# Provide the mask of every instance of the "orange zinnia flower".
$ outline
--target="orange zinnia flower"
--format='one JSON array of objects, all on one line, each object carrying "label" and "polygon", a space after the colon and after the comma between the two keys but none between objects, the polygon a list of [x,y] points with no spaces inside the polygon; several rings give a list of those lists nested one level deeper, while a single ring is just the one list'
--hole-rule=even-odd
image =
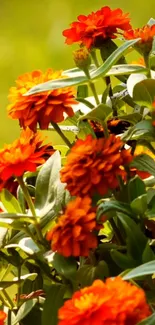
[{"label": "orange zinnia flower", "polygon": [[[27,128],[21,132],[20,138],[16,140],[10,145],[5,145],[3,149],[0,150],[0,181],[6,181],[12,177],[16,177],[23,176],[24,172],[29,171],[33,172],[36,171],[37,166],[43,164],[46,160],[44,156],[46,154],[46,150],[50,145],[42,145],[43,141],[42,137],[40,133],[34,133],[28,128]],[[54,151],[51,146],[51,155]]]},{"label": "orange zinnia flower", "polygon": [[66,187],[70,192],[72,196],[91,195],[97,192],[103,195],[107,193],[109,189],[115,189],[118,185],[118,180],[117,178],[119,174],[124,180],[126,177],[126,172],[123,166],[127,164],[133,160],[129,150],[123,149],[123,143],[119,138],[114,135],[110,135],[108,139],[102,138],[98,139],[94,139],[89,134],[85,140],[78,140],[72,148],[66,159],[66,164],[61,171],[61,180],[63,183],[67,183]]},{"label": "orange zinnia flower", "polygon": [[0,310],[0,325],[4,325],[4,321],[5,321],[7,315],[6,314],[4,311]]},{"label": "orange zinnia flower", "polygon": [[27,73],[19,77],[16,82],[16,87],[10,87],[9,99],[11,103],[8,107],[8,116],[14,119],[19,119],[20,126],[24,128],[27,126],[33,130],[36,130],[37,124],[38,123],[41,129],[47,129],[51,121],[57,123],[64,121],[64,113],[68,116],[73,116],[74,114],[72,107],[72,105],[77,103],[74,98],[75,92],[73,87],[69,87],[65,88],[52,90],[27,96],[22,96],[29,90],[34,86],[41,83],[51,80],[65,78],[62,75],[62,71],[58,71],[54,72],[52,69],[48,69],[45,74],[40,71],[34,71],[31,73]]},{"label": "orange zinnia flower", "polygon": [[79,43],[86,46],[87,48],[91,48],[92,46],[97,47],[101,46],[106,39],[112,39],[116,38],[116,34],[119,29],[123,30],[127,30],[132,27],[129,22],[128,14],[124,14],[121,9],[111,10],[107,5],[96,12],[93,12],[87,16],[83,15],[78,16],[78,21],[71,23],[71,28],[63,31],[63,34],[66,38],[66,44],[70,44],[78,42]]},{"label": "orange zinnia flower", "polygon": [[97,228],[96,221],[96,215],[93,208],[91,206],[91,198],[87,197],[82,198],[78,197],[73,201],[69,202],[65,211],[63,215],[59,217],[58,222],[51,231],[47,234],[47,240],[52,241],[51,246],[52,250],[57,252],[66,257],[71,256],[88,256],[91,248],[96,248],[97,244],[97,237],[93,234],[93,230]]},{"label": "orange zinnia flower", "polygon": [[143,290],[125,281],[119,277],[112,279],[107,279],[105,283],[100,280],[95,280],[91,287],[86,287],[74,293],[73,297],[69,300],[65,302],[63,306],[59,309],[58,316],[59,321],[57,325],[90,325],[88,324],[97,325],[126,325],[128,324],[135,325],[142,320],[147,318],[151,313],[149,306],[146,301],[145,294]]},{"label": "orange zinnia flower", "polygon": [[137,38],[141,38],[135,46],[136,49],[139,50],[140,53],[145,54],[143,53],[148,53],[151,51],[152,47],[153,40],[155,35],[155,25],[150,26],[148,25],[147,25],[142,28],[138,28],[134,30],[133,29],[129,30],[126,30],[124,33],[124,38],[127,40],[135,39]]}]

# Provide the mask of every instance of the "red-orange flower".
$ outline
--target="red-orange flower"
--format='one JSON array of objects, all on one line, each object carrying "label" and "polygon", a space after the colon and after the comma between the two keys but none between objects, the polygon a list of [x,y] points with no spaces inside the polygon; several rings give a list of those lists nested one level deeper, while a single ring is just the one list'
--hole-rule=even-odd
[{"label": "red-orange flower", "polygon": [[8,115],[13,119],[19,119],[20,126],[24,128],[27,126],[33,130],[36,130],[37,124],[38,123],[41,129],[47,129],[51,121],[57,123],[64,121],[64,113],[68,116],[73,116],[74,112],[73,113],[72,105],[77,103],[74,98],[75,92],[74,88],[70,87],[52,90],[27,96],[22,96],[35,85],[51,80],[64,78],[61,71],[55,71],[54,73],[52,69],[48,69],[44,74],[40,71],[34,71],[31,73],[27,73],[19,77],[16,82],[16,87],[10,87],[9,99],[11,103],[8,107]]},{"label": "red-orange flower", "polygon": [[91,48],[92,46],[97,47],[101,46],[106,39],[112,39],[116,38],[116,34],[119,29],[123,30],[127,30],[132,27],[129,22],[128,14],[124,14],[120,8],[113,10],[106,6],[95,12],[93,12],[87,16],[83,15],[78,16],[78,21],[71,23],[71,28],[64,30],[62,35],[66,37],[66,44],[70,44],[78,42],[80,44],[84,45],[88,48]]},{"label": "red-orange flower", "polygon": [[123,166],[127,164],[132,161],[132,157],[129,150],[123,149],[123,143],[120,138],[115,136],[116,135],[111,135],[107,138],[94,139],[89,134],[85,140],[78,140],[72,148],[66,159],[66,165],[62,168],[61,173],[61,181],[66,184],[66,188],[70,191],[71,195],[75,196],[90,195],[97,192],[103,195],[107,193],[109,189],[115,189],[118,185],[118,174],[125,180],[126,176],[126,172]]},{"label": "red-orange flower", "polygon": [[96,215],[93,208],[91,206],[91,198],[87,197],[82,198],[78,197],[73,201],[69,202],[65,211],[63,215],[59,217],[58,222],[51,231],[48,232],[47,236],[47,240],[51,241],[51,247],[53,251],[56,251],[62,255],[67,257],[70,256],[88,256],[91,248],[96,248],[97,244],[97,239],[92,230],[96,229]]},{"label": "red-orange flower", "polygon": [[151,51],[152,47],[153,40],[155,35],[155,25],[150,26],[148,25],[147,25],[142,28],[132,29],[130,30],[126,30],[124,33],[124,38],[127,40],[135,39],[137,38],[141,38],[135,46],[140,52],[140,53],[145,54],[143,53],[148,53]]},{"label": "red-orange flower", "polygon": [[97,325],[134,325],[138,324],[141,320],[146,319],[151,313],[149,306],[146,301],[145,294],[143,290],[125,281],[119,277],[117,277],[114,279],[108,278],[105,283],[100,280],[95,280],[92,286],[84,288],[76,292],[71,299],[65,302],[63,306],[59,309],[58,316],[59,320],[58,325],[90,325],[88,324]]},{"label": "red-orange flower", "polygon": [[5,321],[7,315],[6,314],[4,311],[0,310],[0,325],[4,325],[4,321]]},{"label": "red-orange flower", "polygon": [[[6,145],[0,151],[0,181],[6,181],[12,177],[16,177],[23,176],[24,172],[29,171],[33,172],[36,171],[37,166],[42,164],[47,160],[44,156],[46,153],[46,149],[49,148],[49,145],[43,145],[43,140],[42,136],[39,132],[35,133],[28,128],[22,131],[19,139],[15,140],[12,144]],[[50,154],[54,153],[53,147]]]}]

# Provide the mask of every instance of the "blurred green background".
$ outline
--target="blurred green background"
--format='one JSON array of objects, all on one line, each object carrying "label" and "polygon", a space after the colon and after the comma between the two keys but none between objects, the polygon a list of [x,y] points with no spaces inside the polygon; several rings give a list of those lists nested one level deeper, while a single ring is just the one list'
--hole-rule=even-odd
[{"label": "blurred green background", "polygon": [[155,17],[155,9],[154,0],[143,1],[139,0],[135,1],[113,0],[110,1],[96,0],[26,0],[0,0],[0,107],[0,146],[13,140],[19,135],[19,131],[18,122],[10,119],[7,116],[6,107],[8,102],[7,97],[10,86],[14,85],[14,82],[19,75],[37,69],[45,70],[49,67],[56,69],[63,69],[73,67],[72,52],[74,47],[65,45],[62,31],[67,28],[72,21],[76,19],[79,14],[86,14],[99,9],[103,6],[107,5],[113,8],[122,8],[124,12],[129,12],[131,17],[133,27],[141,27],[148,21],[150,17]]}]

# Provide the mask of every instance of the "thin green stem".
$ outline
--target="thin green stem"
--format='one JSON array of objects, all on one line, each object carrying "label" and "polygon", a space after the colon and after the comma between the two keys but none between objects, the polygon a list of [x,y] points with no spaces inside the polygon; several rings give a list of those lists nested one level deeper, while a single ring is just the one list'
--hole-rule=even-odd
[{"label": "thin green stem", "polygon": [[5,300],[1,294],[0,292],[0,299],[2,303],[2,305],[7,306],[9,308],[10,308],[10,304],[6,301],[6,298]]},{"label": "thin green stem", "polygon": [[38,238],[39,241],[41,242],[45,241],[44,240],[40,227],[40,226],[38,222],[36,213],[35,208],[30,195],[28,190],[23,180],[22,175],[21,177],[17,177],[17,180],[19,184],[20,185],[24,195],[25,199],[32,214],[35,219],[35,227]]},{"label": "thin green stem", "polygon": [[95,99],[97,105],[101,104],[100,103],[97,92],[95,86],[93,82],[89,81],[89,85],[91,89]]},{"label": "thin green stem", "polygon": [[72,146],[72,145],[68,139],[61,130],[58,125],[59,124],[57,124],[53,122],[51,122],[51,124],[55,130],[66,144],[70,149]]},{"label": "thin green stem", "polygon": [[18,268],[18,285],[17,300],[17,307],[19,307],[20,303],[21,288],[20,278],[21,276],[21,265],[19,265]]},{"label": "thin green stem", "polygon": [[89,86],[92,92],[96,102],[96,105],[99,105],[100,103],[96,89],[94,83],[91,79],[90,74],[88,69],[85,69],[83,70],[85,74],[89,80],[88,81]]},{"label": "thin green stem", "polygon": [[109,133],[106,121],[102,121],[102,125],[104,130],[104,134],[105,138],[108,138],[109,137]]},{"label": "thin green stem", "polygon": [[100,66],[98,59],[96,55],[96,51],[94,50],[92,50],[91,53],[92,58],[97,68],[101,67]]},{"label": "thin green stem", "polygon": [[7,325],[11,325],[12,323],[12,317],[11,313],[12,313],[10,309],[9,308],[8,312]]},{"label": "thin green stem", "polygon": [[145,56],[144,54],[144,59],[145,65],[148,71],[147,72],[147,77],[150,78],[151,78],[151,72],[149,59],[149,55],[147,53]]},{"label": "thin green stem", "polygon": [[5,289],[3,289],[3,294],[5,297],[11,308],[12,310],[14,308],[14,304],[12,300]]}]

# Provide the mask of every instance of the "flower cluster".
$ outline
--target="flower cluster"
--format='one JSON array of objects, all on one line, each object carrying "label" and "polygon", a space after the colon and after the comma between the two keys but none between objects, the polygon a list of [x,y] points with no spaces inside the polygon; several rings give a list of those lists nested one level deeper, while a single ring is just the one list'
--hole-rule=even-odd
[{"label": "flower cluster", "polygon": [[131,28],[130,21],[128,14],[124,14],[121,9],[112,10],[107,6],[102,8],[96,12],[93,12],[87,16],[83,15],[78,16],[78,21],[71,24],[71,28],[63,31],[63,34],[66,38],[66,43],[68,44],[79,43],[80,45],[84,45],[88,48],[94,47],[98,47],[102,46],[104,41],[108,39],[112,39],[116,38],[116,33],[120,30],[127,30]]},{"label": "flower cluster", "polygon": [[118,176],[121,176],[125,181],[126,177],[126,172],[124,166],[131,162],[132,158],[130,151],[123,148],[123,143],[119,138],[112,134],[107,138],[94,139],[89,134],[85,140],[77,140],[75,144],[71,149],[70,153],[68,154],[65,166],[61,169],[61,181],[67,184],[66,187],[70,192],[72,196],[88,195],[92,195],[97,192],[102,195],[106,194],[109,189],[116,189],[119,185],[118,180]]},{"label": "flower cluster", "polygon": [[61,79],[66,77],[62,75],[62,71],[58,71],[54,72],[52,69],[48,69],[44,74],[40,71],[34,71],[31,73],[27,73],[19,77],[16,82],[16,87],[10,87],[9,99],[11,103],[8,107],[8,115],[13,119],[18,119],[21,127],[28,127],[35,131],[38,123],[41,129],[47,129],[51,121],[52,122],[56,123],[64,121],[64,116],[73,116],[74,114],[72,107],[72,105],[77,103],[75,100],[75,91],[73,87],[71,87],[60,89],[55,89],[50,91],[46,91],[35,95],[25,96],[23,95],[26,93],[33,87],[41,83],[56,79]]},{"label": "flower cluster", "polygon": [[57,223],[47,235],[47,240],[52,240],[51,247],[53,251],[56,251],[62,255],[67,257],[70,256],[89,256],[89,249],[96,248],[97,244],[97,239],[93,232],[97,227],[96,222],[96,215],[94,211],[91,206],[91,198],[87,197],[82,198],[78,197],[72,201],[68,204],[64,214],[60,216]]},{"label": "flower cluster", "polygon": [[43,139],[41,133],[35,133],[28,128],[27,128],[21,132],[20,138],[16,140],[10,145],[5,145],[3,149],[0,150],[0,180],[3,182],[8,181],[12,177],[18,177],[23,176],[24,172],[29,171],[33,172],[36,171],[37,166],[42,165],[46,160],[47,155],[49,156],[54,153],[54,149],[51,145],[49,151],[49,145],[43,145]]},{"label": "flower cluster", "polygon": [[142,320],[148,317],[151,313],[150,309],[146,301],[145,295],[143,290],[127,282],[123,281],[119,276],[114,279],[108,278],[105,283],[100,280],[96,280],[90,287],[86,287],[75,293],[74,294],[71,299],[65,302],[64,306],[61,307],[59,311],[59,325],[67,325],[68,323],[71,325],[85,325],[92,324],[105,325],[109,324],[118,325],[125,325],[130,324],[135,325]]}]

